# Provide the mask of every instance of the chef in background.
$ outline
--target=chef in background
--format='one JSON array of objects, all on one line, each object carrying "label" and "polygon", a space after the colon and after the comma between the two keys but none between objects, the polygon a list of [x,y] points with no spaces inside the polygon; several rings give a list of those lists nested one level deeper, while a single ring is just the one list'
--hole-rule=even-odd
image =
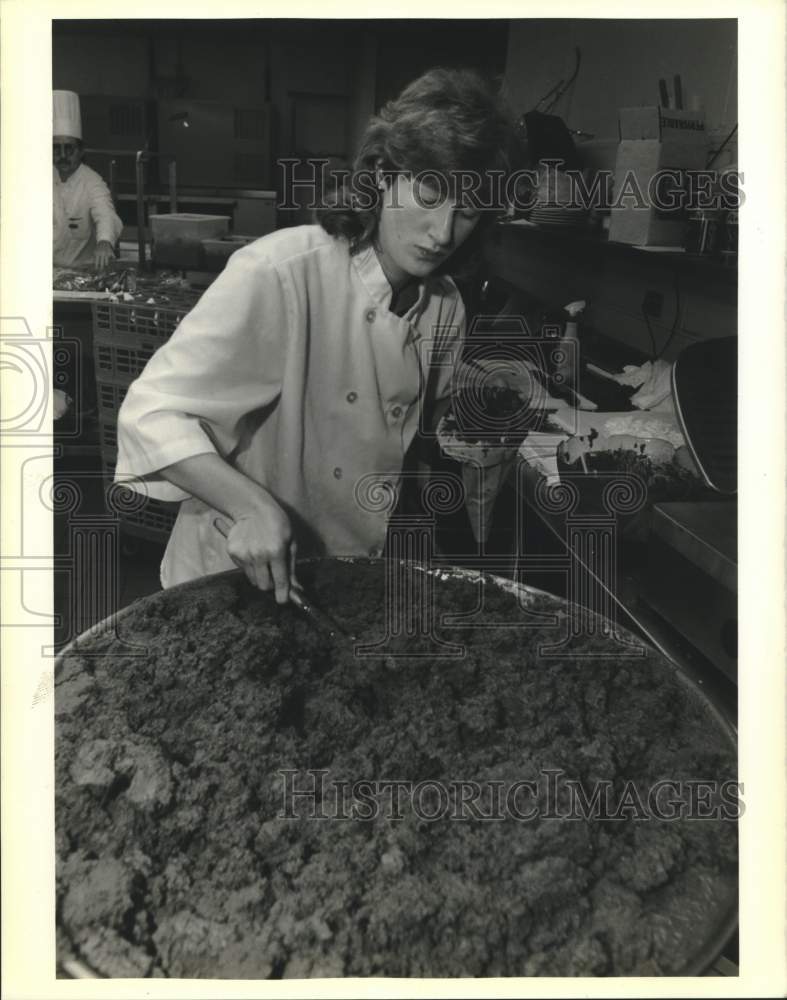
[{"label": "chef in background", "polygon": [[99,174],[82,163],[83,149],[80,105],[78,95],[72,91],[56,90],[53,94],[54,233],[53,262],[56,267],[92,265],[99,271],[104,270],[114,255],[114,248],[122,230],[122,223],[114,209],[109,190]]}]

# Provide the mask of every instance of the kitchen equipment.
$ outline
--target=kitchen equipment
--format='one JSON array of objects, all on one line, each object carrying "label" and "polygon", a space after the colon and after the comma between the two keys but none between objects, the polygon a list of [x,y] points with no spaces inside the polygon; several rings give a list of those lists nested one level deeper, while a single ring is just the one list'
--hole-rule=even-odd
[{"label": "kitchen equipment", "polygon": [[640,599],[652,608],[732,681],[737,683],[737,506],[735,502],[715,498],[709,501],[658,503],[653,509],[647,548],[646,572],[642,573]]},{"label": "kitchen equipment", "polygon": [[719,251],[722,241],[722,212],[718,210],[697,210],[689,213],[685,244],[686,252],[709,256],[713,256]]},{"label": "kitchen equipment", "polygon": [[564,120],[559,116],[534,110],[524,114],[520,120],[520,132],[525,142],[528,160],[534,165],[546,160],[559,161],[562,170],[580,169],[581,164],[574,142]]},{"label": "kitchen equipment", "polygon": [[675,107],[678,111],[683,109],[683,98],[682,83],[680,74],[674,74],[674,81]]},{"label": "kitchen equipment", "polygon": [[574,228],[585,226],[587,219],[587,210],[580,208],[538,206],[533,208],[528,218],[533,223],[543,227]]},{"label": "kitchen equipment", "polygon": [[230,217],[195,213],[169,213],[149,216],[153,239],[153,259],[156,263],[183,268],[199,268],[202,262],[202,241],[211,238],[219,238],[229,233]]},{"label": "kitchen equipment", "polygon": [[201,241],[202,251],[202,267],[207,270],[214,271],[221,271],[233,253],[242,247],[254,241],[257,237],[249,236],[233,236],[205,239]]},{"label": "kitchen equipment", "polygon": [[[639,246],[683,246],[686,224],[678,177],[680,171],[705,169],[707,140],[703,113],[655,106],[619,108],[620,139],[615,164],[614,201],[610,216],[609,240]],[[659,196],[665,203],[669,195],[670,208],[653,197],[645,197],[644,204],[634,197],[626,197],[633,189],[645,193],[651,189],[655,177],[658,181]]]},{"label": "kitchen equipment", "polygon": [[739,223],[737,210],[731,210],[726,213],[722,228],[721,245],[721,251],[722,259],[734,262],[737,257],[738,251],[738,227]]},{"label": "kitchen equipment", "polygon": [[707,485],[720,493],[733,494],[737,491],[737,337],[724,337],[692,344],[681,352],[672,369],[672,389],[678,418],[683,435],[694,459]]},{"label": "kitchen equipment", "polygon": [[[95,680],[80,684],[79,663],[95,653],[107,648],[107,640],[115,629],[123,635],[122,623],[136,615],[136,621],[153,621],[146,613],[139,617],[140,610],[147,609],[151,611],[165,603],[171,615],[180,603],[199,615],[200,604],[211,601],[217,585],[244,579],[239,571],[234,571],[190,582],[144,599],[86,633],[60,653],[55,666],[56,685],[68,669],[69,691],[60,690],[60,711],[64,709],[62,698],[81,699]],[[563,622],[572,614],[570,606],[560,599],[512,581],[449,568],[413,566],[415,572],[429,573],[433,578],[435,588],[454,586],[456,581],[463,581],[491,592],[502,591],[517,596],[519,607]],[[693,924],[693,947],[691,959],[679,974],[698,975],[707,969],[719,954],[734,931],[736,920],[734,900],[704,926]],[[664,660],[664,669],[670,671],[677,683],[686,690],[686,695],[705,704],[709,720],[719,731],[723,742],[734,752],[735,732],[727,718],[714,704],[688,671]],[[322,567],[328,570],[354,564],[372,567],[384,565],[379,561],[360,559],[318,560],[305,566]],[[201,747],[203,764],[190,768],[185,765],[180,768],[181,782],[192,780],[190,775],[207,765],[210,757],[210,742]],[[81,959],[83,970],[86,964],[81,956],[65,955],[61,944],[60,962],[65,966],[70,957]],[[173,856],[174,872],[180,871],[178,858]],[[234,629],[239,625],[229,604]],[[137,796],[143,791],[138,782],[133,786]],[[618,629],[618,634],[634,641],[634,637]],[[125,786],[118,786],[115,795],[124,794]],[[188,853],[192,856],[198,847],[191,845]],[[87,885],[80,882],[86,892],[91,891]],[[135,677],[137,672],[132,669],[130,677]],[[81,967],[71,967],[77,974]],[[591,663],[582,668],[591,670]],[[152,791],[162,787],[154,784]],[[239,905],[246,905],[239,898]],[[196,930],[202,925],[197,921]]]}]

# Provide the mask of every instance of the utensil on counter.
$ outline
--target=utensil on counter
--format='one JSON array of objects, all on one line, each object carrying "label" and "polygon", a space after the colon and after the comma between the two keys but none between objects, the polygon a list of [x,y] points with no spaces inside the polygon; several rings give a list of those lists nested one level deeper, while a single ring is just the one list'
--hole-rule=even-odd
[{"label": "utensil on counter", "polygon": [[675,100],[675,107],[678,111],[683,109],[682,83],[680,74],[675,74],[673,79]]},{"label": "utensil on counter", "polygon": [[[299,583],[291,583],[289,593],[289,601],[309,622],[317,631],[334,641],[345,640],[354,642],[357,637],[342,626],[330,615],[324,610],[317,606]],[[219,532],[226,539],[229,533],[230,527],[229,522],[222,518],[215,518],[214,525]]]},{"label": "utensil on counter", "polygon": [[[683,110],[684,107],[683,100],[682,82],[680,74],[674,74],[673,78],[674,98],[674,110]],[[659,87],[660,103],[664,109],[670,109],[670,103],[669,92],[665,78],[660,78],[658,83]]]}]

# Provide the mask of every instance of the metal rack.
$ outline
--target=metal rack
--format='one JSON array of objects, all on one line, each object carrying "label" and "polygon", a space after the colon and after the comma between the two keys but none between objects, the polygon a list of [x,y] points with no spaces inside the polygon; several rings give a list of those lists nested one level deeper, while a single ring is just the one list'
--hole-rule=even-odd
[{"label": "metal rack", "polygon": [[168,153],[151,152],[145,149],[134,150],[112,149],[97,149],[91,148],[84,151],[90,154],[105,155],[111,157],[109,165],[109,187],[113,203],[115,199],[116,173],[116,157],[126,157],[133,156],[135,160],[135,177],[137,221],[138,260],[140,271],[145,270],[147,266],[145,243],[145,185],[144,170],[145,164],[154,158],[168,160],[168,180],[170,212],[177,213],[177,170],[175,157]]}]

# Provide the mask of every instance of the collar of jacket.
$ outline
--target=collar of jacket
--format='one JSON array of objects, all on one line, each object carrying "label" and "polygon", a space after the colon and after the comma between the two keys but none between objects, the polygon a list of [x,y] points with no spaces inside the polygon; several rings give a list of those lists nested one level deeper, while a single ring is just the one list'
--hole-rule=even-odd
[{"label": "collar of jacket", "polygon": [[[353,256],[353,262],[361,280],[373,299],[386,309],[390,309],[392,297],[392,288],[383,270],[376,252],[370,244]],[[418,284],[418,295],[415,302],[402,319],[410,322],[422,311],[427,292],[427,281],[421,280]]]}]

